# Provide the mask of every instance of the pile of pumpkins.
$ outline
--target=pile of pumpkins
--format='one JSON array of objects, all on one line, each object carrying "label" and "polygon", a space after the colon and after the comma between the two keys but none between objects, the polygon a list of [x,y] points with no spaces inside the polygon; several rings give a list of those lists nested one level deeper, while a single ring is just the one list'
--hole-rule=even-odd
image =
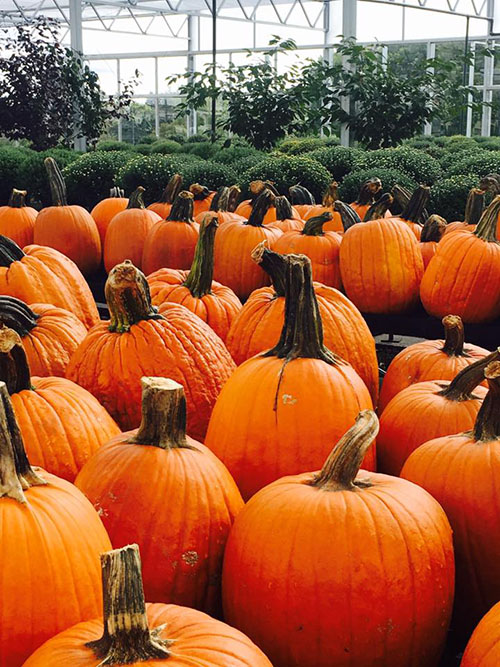
[{"label": "pile of pumpkins", "polygon": [[[318,206],[299,185],[290,189],[291,202],[260,181],[252,185],[252,199],[237,204],[239,189],[228,187],[212,193],[197,185],[183,192],[178,176],[171,180],[148,231],[140,188],[118,207],[116,196],[97,205],[87,227],[102,234],[108,274],[105,290],[110,320],[99,321],[96,305],[74,254],[84,242],[68,221],[79,216],[65,204],[62,176],[49,158],[48,167],[57,207],[38,213],[26,241],[0,225],[0,466],[0,667],[54,667],[138,664],[193,665],[222,667],[438,667],[451,628],[464,653],[462,667],[493,667],[500,664],[500,545],[500,349],[492,352],[465,342],[463,311],[443,316],[444,338],[408,346],[391,362],[380,391],[374,341],[352,295],[366,278],[378,304],[415,283],[423,290],[428,270],[441,264],[447,247],[462,252],[463,281],[494,290],[493,268],[484,277],[478,261],[494,262],[499,199],[482,213],[475,233],[461,225],[443,235],[423,277],[412,283],[407,276],[424,265],[417,234],[428,190],[381,196],[378,178],[362,185],[358,201],[349,206],[337,201],[334,185]],[[387,214],[395,196],[405,199],[406,218]],[[463,269],[469,252],[476,260],[476,271]],[[68,245],[64,254],[42,231]],[[23,192],[14,191],[10,209],[22,202]],[[426,226],[442,229],[444,222],[433,218]]]}]

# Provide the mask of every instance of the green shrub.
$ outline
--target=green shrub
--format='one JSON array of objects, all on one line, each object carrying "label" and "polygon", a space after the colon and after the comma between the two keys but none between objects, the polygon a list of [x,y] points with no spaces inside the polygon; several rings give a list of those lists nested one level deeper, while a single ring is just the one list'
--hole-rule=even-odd
[{"label": "green shrub", "polygon": [[155,142],[151,147],[151,154],[161,153],[162,154],[171,154],[180,152],[183,148],[181,144],[176,141],[172,140],[164,140]]},{"label": "green shrub", "polygon": [[300,155],[325,147],[325,140],[319,137],[289,137],[280,142],[277,147],[279,151],[288,155]]},{"label": "green shrub", "polygon": [[46,157],[51,157],[55,159],[60,169],[64,169],[68,165],[79,159],[82,154],[78,152],[62,148],[54,148],[39,152],[30,150],[25,152],[27,159],[24,165],[23,169],[25,181],[29,184],[28,188],[30,197],[30,201],[36,203],[37,207],[48,206],[52,204],[51,194],[44,162]]},{"label": "green shrub", "polygon": [[187,143],[189,143],[210,142],[211,139],[209,135],[207,134],[198,133],[191,136],[191,137],[187,138]]},{"label": "green shrub", "polygon": [[207,187],[212,190],[214,190],[224,185],[231,185],[237,182],[238,178],[236,173],[230,166],[208,161],[202,161],[190,164],[186,168],[184,175],[186,186],[194,183],[198,183]]},{"label": "green shrub", "polygon": [[259,152],[259,153],[248,156],[239,160],[230,166],[236,171],[240,183],[242,181],[246,171],[255,166],[268,159],[265,154]]},{"label": "green shrub", "polygon": [[396,169],[386,168],[375,168],[355,170],[345,177],[339,188],[339,196],[341,200],[350,203],[356,200],[361,184],[368,179],[377,176],[382,182],[382,192],[389,192],[395,184],[401,185],[411,190],[415,189],[417,185],[416,181],[403,172]]},{"label": "green shrub", "polygon": [[130,144],[122,141],[110,140],[103,140],[99,141],[96,147],[96,150],[101,151],[118,151],[116,150],[125,151],[129,151],[133,150],[133,146]]},{"label": "green shrub", "polygon": [[26,181],[23,171],[27,158],[23,151],[16,148],[2,146],[0,149],[0,205],[6,205],[8,201],[13,188],[22,189],[27,189],[30,197],[32,196],[30,184]]},{"label": "green shrub", "polygon": [[233,163],[237,163],[242,159],[254,155],[259,156],[262,160],[267,154],[249,146],[229,146],[231,147],[221,149],[214,153],[211,159],[215,162],[232,165]]},{"label": "green shrub", "polygon": [[470,174],[482,176],[492,172],[496,173],[500,173],[500,153],[482,150],[468,155],[464,154],[460,160],[453,162],[447,171],[447,175],[452,176]]},{"label": "green shrub", "polygon": [[398,170],[405,173],[415,181],[419,183],[430,185],[442,176],[441,166],[437,160],[424,152],[410,147],[402,146],[403,147],[374,150],[363,152],[356,161],[355,169],[364,169],[376,167],[383,167]]},{"label": "green shrub", "polygon": [[470,189],[477,185],[477,176],[473,175],[457,175],[437,181],[431,188],[431,197],[429,209],[434,213],[437,213],[450,222],[464,219],[464,214],[467,197]]},{"label": "green shrub", "polygon": [[160,134],[161,140],[169,140],[174,141],[182,145],[182,144],[186,143],[187,139],[185,135],[174,131],[170,131],[169,133],[168,131],[163,134],[161,131]]},{"label": "green shrub", "polygon": [[482,149],[492,151],[500,150],[500,137],[476,137],[475,140]]},{"label": "green shrub", "polygon": [[192,142],[190,143],[186,143],[183,148],[183,152],[197,155],[205,159],[209,159],[221,148],[220,144],[213,144],[209,142]]},{"label": "green shrub", "polygon": [[133,147],[133,151],[142,155],[150,155],[152,151],[152,144],[140,143],[139,144],[135,144]]},{"label": "green shrub", "polygon": [[247,191],[249,183],[254,180],[268,180],[273,182],[281,194],[288,194],[288,188],[293,185],[300,184],[308,189],[319,202],[332,179],[330,172],[317,161],[308,157],[285,156],[283,157],[272,157],[264,159],[241,175],[241,184],[243,192]]},{"label": "green shrub", "polygon": [[364,153],[361,149],[338,146],[333,146],[319,149],[308,153],[307,157],[317,160],[321,164],[331,173],[334,180],[340,181],[353,169],[356,162]]}]

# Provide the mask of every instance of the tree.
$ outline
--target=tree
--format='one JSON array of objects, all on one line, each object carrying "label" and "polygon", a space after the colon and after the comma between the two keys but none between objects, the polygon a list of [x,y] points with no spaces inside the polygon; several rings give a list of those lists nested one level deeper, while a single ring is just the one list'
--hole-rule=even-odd
[{"label": "tree", "polygon": [[83,63],[81,56],[58,42],[58,22],[46,17],[40,17],[32,21],[19,24],[5,31],[3,55],[0,55],[0,134],[13,139],[28,139],[36,150],[43,150],[60,144],[69,145],[75,138],[85,136],[92,142],[97,140],[110,120],[125,116],[131,101],[135,80],[124,84],[121,94],[117,96],[106,96],[98,83],[98,75]]}]

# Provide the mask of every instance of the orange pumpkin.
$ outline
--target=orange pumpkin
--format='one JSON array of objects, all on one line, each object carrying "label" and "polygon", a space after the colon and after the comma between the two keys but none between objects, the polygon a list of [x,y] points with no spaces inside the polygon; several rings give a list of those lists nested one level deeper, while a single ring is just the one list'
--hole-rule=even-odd
[{"label": "orange pumpkin", "polygon": [[210,191],[208,188],[197,183],[196,183],[189,186],[189,191],[193,196],[193,210],[192,215],[196,216],[200,213],[210,210],[211,203],[216,193],[214,191]]},{"label": "orange pumpkin", "polygon": [[301,219],[305,220],[305,217],[310,209],[316,207],[316,202],[311,192],[303,186],[298,184],[290,187],[288,193],[294,209],[298,214]]},{"label": "orange pumpkin", "polygon": [[279,196],[274,199],[274,204],[276,211],[276,221],[269,224],[274,228],[280,229],[282,232],[295,231],[301,231],[304,227],[304,221],[294,216],[294,212],[290,203],[285,196]]},{"label": "orange pumpkin", "polygon": [[335,204],[338,199],[338,182],[332,181],[323,197],[321,205],[317,205],[310,207],[308,211],[304,214],[304,218],[305,222],[311,218],[316,217],[326,212],[330,212],[333,217],[324,224],[324,231],[333,231],[340,232],[344,230],[340,213],[336,208]]},{"label": "orange pumpkin", "polygon": [[141,412],[140,379],[145,375],[170,377],[182,383],[186,390],[188,409],[188,433],[199,440],[204,438],[209,418],[219,392],[234,369],[234,364],[223,342],[202,320],[181,305],[166,303],[161,316],[151,304],[148,284],[144,275],[129,262],[125,261],[110,272],[105,290],[111,320],[96,325],[78,347],[68,366],[67,377],[88,390],[103,404],[124,430],[135,428],[140,424]]},{"label": "orange pumpkin", "polygon": [[[237,517],[226,547],[223,574],[223,599],[225,619],[244,632],[266,651],[275,667],[392,667],[401,666],[437,667],[443,649],[452,608],[454,568],[451,530],[445,514],[433,497],[417,486],[400,479],[359,469],[362,460],[377,434],[377,417],[369,410],[359,413],[354,425],[342,437],[318,473],[308,472],[280,479],[255,495]],[[305,437],[301,445],[307,450],[309,442]]]},{"label": "orange pumpkin", "polygon": [[34,374],[40,376],[64,376],[70,357],[87,333],[85,326],[77,317],[68,311],[48,304],[33,304],[29,306],[14,297],[0,296],[0,323],[16,331],[22,339],[22,343],[31,369]]},{"label": "orange pumpkin", "polygon": [[364,182],[361,186],[356,200],[350,204],[353,209],[363,221],[365,215],[375,200],[375,196],[382,190],[382,183],[379,178],[373,177]]},{"label": "orange pumpkin", "polygon": [[[271,182],[258,180],[256,181],[252,181],[249,185],[250,199],[240,202],[234,211],[246,220],[248,220],[252,214],[255,202],[261,201],[260,197],[266,190],[275,196],[279,196],[279,193]],[[270,204],[263,217],[262,223],[267,225],[268,224],[276,221],[276,211],[274,205],[274,198],[270,196]]]},{"label": "orange pumpkin", "polygon": [[464,322],[489,322],[500,316],[500,295],[498,289],[500,278],[500,246],[496,237],[497,218],[500,212],[500,196],[497,196],[484,212],[474,232],[466,230],[458,230],[442,239],[434,256],[427,267],[421,283],[420,294],[424,307],[429,314],[440,317],[451,311],[460,316]]},{"label": "orange pumpkin", "polygon": [[61,252],[74,262],[85,276],[91,274],[98,270],[101,260],[101,242],[97,226],[89,212],[81,206],[73,205],[68,205],[64,180],[55,160],[48,156],[44,161],[47,170],[52,196],[53,206],[42,209],[35,220],[33,242],[39,245],[51,247]]},{"label": "orange pumpkin", "polygon": [[199,233],[199,224],[193,220],[193,196],[190,192],[182,191],[177,197],[166,220],[159,221],[151,227],[145,239],[142,258],[142,266],[146,275],[163,268],[187,270],[192,264]]},{"label": "orange pumpkin", "polygon": [[498,481],[500,474],[500,361],[487,365],[485,373],[489,386],[489,391],[477,416],[473,431],[437,438],[422,445],[409,457],[401,473],[402,477],[414,482],[431,493],[444,509],[452,527],[457,570],[456,575],[455,624],[463,637],[470,633],[479,620],[500,599],[500,576],[498,565],[500,554],[500,536],[498,530]]},{"label": "orange pumpkin", "polygon": [[472,635],[468,643],[460,665],[463,667],[497,667],[500,663],[500,603],[496,603],[491,609],[481,620]]},{"label": "orange pumpkin", "polygon": [[393,189],[393,195],[401,194],[403,192],[404,195],[402,200],[406,202],[400,215],[391,218],[391,219],[400,221],[408,225],[415,235],[418,241],[420,240],[423,222],[429,217],[427,213],[426,208],[430,198],[430,187],[421,185],[408,197],[408,193],[400,186],[396,185]]},{"label": "orange pumpkin", "polygon": [[129,545],[101,555],[104,605],[104,617],[76,625],[61,633],[47,642],[29,658],[23,667],[97,667],[101,665],[129,665],[136,667],[163,665],[167,667],[183,667],[196,664],[205,667],[273,667],[258,647],[240,632],[217,620],[199,611],[175,605],[145,603],[141,577],[141,563],[137,545]]},{"label": "orange pumpkin", "polygon": [[[236,369],[223,388],[212,413],[205,443],[226,465],[233,476],[245,500],[267,484],[286,474],[295,474],[307,469],[317,467],[332,439],[341,434],[359,411],[372,405],[370,395],[364,383],[351,366],[324,347],[321,319],[313,287],[310,261],[303,255],[287,255],[285,320],[280,340],[274,348],[245,362]],[[374,453],[371,449],[365,464],[369,469],[374,467]]]},{"label": "orange pumpkin", "polygon": [[212,280],[213,272],[213,253],[216,230],[218,226],[217,219],[218,214],[204,213],[205,219],[201,224],[199,236],[193,262],[190,271],[185,271],[170,269],[161,269],[151,274],[147,279],[150,287],[152,304],[161,308],[164,303],[177,303],[186,307],[210,326],[221,339],[225,342],[232,321],[242,307],[241,302],[231,289]]},{"label": "orange pumpkin", "polygon": [[13,296],[27,303],[49,303],[72,312],[88,329],[100,320],[95,302],[89,287],[76,265],[57,250],[36,245],[26,246],[23,251],[10,239],[0,236],[0,294]]},{"label": "orange pumpkin", "polygon": [[101,603],[99,553],[111,547],[109,539],[96,511],[82,493],[71,484],[49,473],[31,468],[15,418],[5,384],[0,383],[0,524],[2,528],[2,539],[0,543],[0,573],[3,584],[0,593],[0,667],[12,667],[22,665],[29,655],[48,639],[75,623],[93,618],[99,611]]},{"label": "orange pumpkin", "polygon": [[110,196],[98,202],[91,211],[91,215],[95,222],[101,239],[101,247],[104,248],[105,239],[107,228],[113,217],[127,208],[129,202],[128,198],[124,197],[124,191],[117,187],[113,187],[110,192]]},{"label": "orange pumpkin", "polygon": [[33,240],[35,220],[39,213],[33,208],[25,205],[25,199],[28,192],[24,191],[13,189],[7,206],[0,206],[0,234],[10,238],[21,247],[31,244]]},{"label": "orange pumpkin", "polygon": [[[139,429],[119,435],[99,449],[83,468],[77,478],[76,485],[99,511],[113,546],[117,548],[136,541],[143,554],[142,568],[146,599],[194,607],[211,614],[221,614],[221,594],[220,585],[224,548],[234,518],[243,506],[243,501],[234,481],[225,467],[204,445],[186,436],[186,402],[182,386],[171,380],[160,378],[142,378],[142,421]],[[174,498],[185,498],[175,510]]]},{"label": "orange pumpkin", "polygon": [[429,380],[451,380],[464,368],[489,354],[489,351],[481,347],[464,343],[464,330],[461,318],[454,315],[448,315],[441,320],[444,327],[445,339],[423,341],[409,346],[396,355],[391,362],[383,380],[379,403],[379,414],[383,410],[390,400],[401,391],[412,384]]},{"label": "orange pumpkin", "polygon": [[420,244],[420,248],[425,269],[436,252],[438,244],[445,233],[447,224],[445,219],[438,215],[431,215],[427,220],[421,230]]},{"label": "orange pumpkin", "polygon": [[[217,192],[212,200],[210,208],[210,212],[217,213],[217,218],[220,225],[225,222],[238,220],[243,221],[243,217],[235,213],[232,209],[232,199],[239,194],[240,190],[236,185],[229,188],[223,185]],[[197,223],[201,225],[206,215],[206,211],[203,211],[194,218]]]},{"label": "orange pumpkin", "polygon": [[172,205],[182,188],[183,178],[181,174],[174,174],[170,179],[162,193],[161,197],[158,201],[151,204],[146,208],[158,214],[162,220],[163,219],[167,218],[170,213]]},{"label": "orange pumpkin", "polygon": [[448,222],[445,232],[446,235],[454,231],[461,230],[474,231],[483,213],[484,209],[485,190],[478,188],[474,188],[470,190],[467,200],[464,217],[464,221]]},{"label": "orange pumpkin", "polygon": [[130,195],[129,202],[126,209],[114,216],[108,226],[104,247],[104,265],[107,273],[111,272],[112,268],[126,259],[130,259],[136,266],[142,267],[143,248],[148,233],[155,224],[161,220],[158,214],[145,208],[143,200],[144,188],[140,186]]}]

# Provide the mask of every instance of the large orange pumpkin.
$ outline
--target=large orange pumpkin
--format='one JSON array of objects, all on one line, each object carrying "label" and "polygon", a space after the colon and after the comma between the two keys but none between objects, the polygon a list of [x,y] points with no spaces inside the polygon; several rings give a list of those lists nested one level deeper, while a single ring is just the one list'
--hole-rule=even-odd
[{"label": "large orange pumpkin", "polygon": [[91,215],[95,222],[101,239],[101,247],[104,249],[105,238],[108,226],[114,216],[123,211],[127,208],[129,201],[124,195],[124,191],[119,188],[113,187],[110,192],[110,196],[98,202],[91,211]]},{"label": "large orange pumpkin", "polygon": [[130,196],[127,208],[113,217],[107,228],[103,256],[105,269],[109,273],[113,267],[127,259],[131,260],[136,266],[141,267],[144,244],[148,233],[155,223],[161,220],[159,214],[145,208],[143,198],[144,187],[139,186]]},{"label": "large orange pumpkin", "polygon": [[436,253],[438,244],[446,231],[447,224],[445,219],[438,215],[431,215],[422,227],[420,239],[420,248],[424,264],[424,269],[428,267],[429,262]]},{"label": "large orange pumpkin", "polygon": [[85,326],[77,317],[68,311],[48,304],[34,304],[28,305],[16,298],[7,296],[0,296],[0,323],[16,331],[22,339],[22,343],[32,372],[39,376],[59,376],[64,377],[70,357],[87,333]]},{"label": "large orange pumpkin", "polygon": [[101,606],[99,553],[111,547],[109,539],[96,511],[82,493],[71,484],[44,471],[31,468],[15,418],[5,384],[0,383],[0,524],[2,528],[2,538],[0,542],[0,572],[2,583],[0,591],[0,667],[19,667],[30,654],[48,639],[75,623],[94,618]]},{"label": "large orange pumpkin", "polygon": [[166,220],[159,221],[150,228],[145,239],[142,258],[142,267],[145,273],[149,274],[162,268],[188,270],[192,263],[199,233],[199,224],[193,220],[193,195],[187,191],[181,191],[177,197]]},{"label": "large orange pumpkin", "polygon": [[221,339],[225,342],[232,321],[242,307],[238,298],[231,289],[212,280],[213,272],[213,254],[218,214],[204,213],[205,219],[201,224],[200,231],[194,258],[190,271],[185,271],[170,269],[161,269],[147,277],[150,289],[152,304],[160,307],[167,302],[181,304],[193,312],[210,326]]},{"label": "large orange pumpkin", "polygon": [[481,620],[475,629],[468,643],[460,665],[463,667],[497,667],[500,663],[500,603],[496,603],[491,609]]},{"label": "large orange pumpkin", "polygon": [[[320,473],[309,472],[280,479],[262,490],[252,498],[236,519],[227,544],[223,572],[223,598],[225,618],[244,632],[266,651],[275,667],[437,667],[443,649],[452,608],[454,568],[451,530],[445,514],[436,501],[418,486],[394,477],[359,470],[361,462],[377,433],[377,420],[373,411],[363,411],[330,454]],[[301,445],[307,449],[309,442],[305,437]]]},{"label": "large orange pumpkin", "polygon": [[189,665],[208,667],[273,667],[269,661],[255,644],[240,632],[217,620],[199,611],[175,605],[157,604],[146,604],[141,579],[141,563],[137,545],[129,545],[101,555],[104,606],[104,617],[79,624],[61,633],[47,642],[29,658],[23,667],[98,667],[102,665],[129,665],[136,667],[163,665],[167,667],[185,667]]},{"label": "large orange pumpkin", "polygon": [[27,303],[49,303],[72,312],[88,329],[100,320],[95,302],[89,287],[78,268],[72,261],[56,250],[36,245],[26,246],[23,251],[10,239],[0,236],[0,294],[13,296]]},{"label": "large orange pumpkin", "polygon": [[13,189],[7,206],[0,206],[0,234],[10,238],[21,247],[28,245],[33,243],[34,228],[35,220],[38,213],[33,207],[26,206],[25,199],[28,192],[24,191]]},{"label": "large orange pumpkin", "polygon": [[170,179],[162,193],[159,200],[150,204],[147,208],[159,215],[161,219],[167,218],[170,213],[172,205],[182,188],[183,178],[181,174],[174,174]]},{"label": "large orange pumpkin", "polygon": [[349,205],[356,211],[356,212],[362,220],[372,204],[375,202],[375,196],[379,193],[382,188],[382,183],[379,178],[373,177],[364,182],[360,187],[357,199]]},{"label": "large orange pumpkin", "polygon": [[469,191],[464,216],[464,221],[449,222],[444,233],[447,234],[457,230],[462,230],[474,231],[477,224],[481,218],[484,210],[485,190],[478,188],[474,188]]},{"label": "large orange pumpkin", "polygon": [[101,261],[101,242],[98,230],[93,218],[86,209],[77,205],[68,205],[64,180],[55,160],[48,156],[44,161],[47,170],[52,196],[53,205],[42,209],[35,220],[33,242],[39,245],[51,247],[59,251],[75,262],[84,275],[90,275],[98,269]]},{"label": "large orange pumpkin", "polygon": [[[364,383],[351,366],[324,347],[321,319],[313,287],[310,261],[303,255],[287,255],[285,320],[280,340],[274,348],[245,362],[237,368],[223,388],[212,413],[205,443],[228,467],[246,500],[265,485],[285,474],[295,474],[318,466],[328,450],[331,439],[340,436],[359,411],[372,405],[370,395]],[[366,467],[373,468],[375,452],[371,450],[365,463]]]},{"label": "large orange pumpkin", "polygon": [[500,572],[498,566],[500,555],[500,543],[498,505],[500,466],[500,362],[494,362],[486,367],[485,373],[489,386],[489,391],[477,416],[473,431],[434,439],[422,445],[409,457],[401,473],[402,477],[414,482],[431,493],[444,509],[452,525],[457,570],[455,610],[456,614],[456,627],[465,639],[480,619],[500,598]]},{"label": "large orange pumpkin", "polygon": [[497,219],[500,213],[500,196],[497,196],[484,212],[474,232],[462,229],[443,237],[434,256],[427,267],[421,283],[420,294],[422,302],[427,312],[433,316],[442,317],[450,311],[460,316],[464,322],[489,322],[500,316],[500,293],[498,286],[500,279],[500,246],[496,237]]},{"label": "large orange pumpkin", "polygon": [[[253,292],[233,321],[227,339],[227,346],[233,358],[238,365],[255,355],[273,347],[278,343],[283,326],[285,313],[286,262],[284,256],[269,250],[263,241],[252,253],[252,257],[271,276],[272,286],[262,288]],[[340,291],[314,282],[314,288],[322,321],[325,346],[350,363],[363,380],[370,392],[374,405],[377,403],[379,380],[378,365],[374,340],[366,323],[357,308]]]},{"label": "large orange pumpkin", "polygon": [[[216,615],[221,614],[221,578],[224,549],[234,518],[243,506],[243,501],[234,481],[224,465],[203,445],[186,435],[186,403],[182,386],[171,380],[160,378],[142,378],[142,420],[140,429],[119,435],[99,449],[83,468],[75,483],[101,514],[104,525],[115,549],[137,541],[143,555],[143,578],[146,599],[185,605]],[[184,498],[182,503],[175,503],[176,498]]]},{"label": "large orange pumpkin", "polygon": [[124,430],[138,427],[141,417],[140,380],[142,376],[166,376],[182,383],[186,391],[188,410],[188,433],[199,440],[204,438],[210,415],[220,390],[234,369],[234,363],[222,340],[199,318],[181,305],[165,304],[162,316],[151,304],[149,288],[145,276],[127,260],[110,271],[105,291],[111,320],[96,325],[78,347],[68,366],[67,377],[88,390],[103,404]]}]

